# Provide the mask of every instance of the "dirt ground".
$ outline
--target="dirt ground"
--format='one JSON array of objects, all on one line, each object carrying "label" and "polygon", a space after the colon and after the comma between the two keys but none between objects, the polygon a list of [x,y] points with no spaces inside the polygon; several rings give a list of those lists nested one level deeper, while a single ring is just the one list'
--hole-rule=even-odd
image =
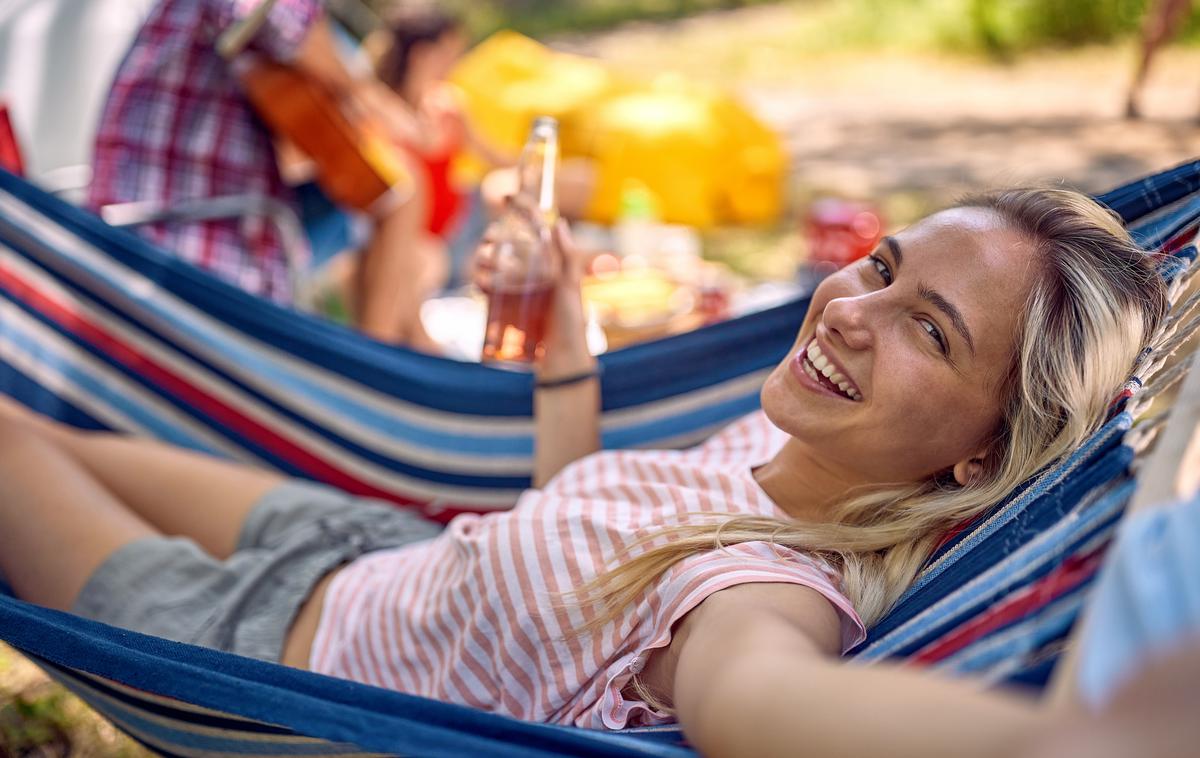
[{"label": "dirt ground", "polygon": [[1131,45],[1029,54],[1007,65],[965,57],[860,52],[810,56],[789,47],[786,32],[801,9],[785,4],[716,13],[669,24],[637,25],[584,39],[559,39],[558,46],[594,55],[642,72],[670,69],[735,88],[759,115],[783,134],[792,159],[792,189],[799,194],[831,193],[872,199],[895,206],[898,217],[917,214],[968,189],[1030,181],[1062,181],[1088,191],[1101,191],[1128,179],[1183,161],[1200,154],[1200,50],[1167,48],[1158,56],[1143,98],[1145,119],[1131,122],[1120,117],[1136,51]]}]

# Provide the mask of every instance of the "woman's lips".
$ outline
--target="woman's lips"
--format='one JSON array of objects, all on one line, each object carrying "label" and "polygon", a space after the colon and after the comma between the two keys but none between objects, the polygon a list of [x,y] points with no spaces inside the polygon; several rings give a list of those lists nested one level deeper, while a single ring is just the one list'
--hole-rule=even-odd
[{"label": "woman's lips", "polygon": [[789,369],[795,378],[809,390],[849,402],[858,402],[862,400],[862,396],[852,382],[843,381],[844,389],[835,384],[822,371],[818,370],[809,355],[813,340],[810,340],[794,357],[789,363]]}]

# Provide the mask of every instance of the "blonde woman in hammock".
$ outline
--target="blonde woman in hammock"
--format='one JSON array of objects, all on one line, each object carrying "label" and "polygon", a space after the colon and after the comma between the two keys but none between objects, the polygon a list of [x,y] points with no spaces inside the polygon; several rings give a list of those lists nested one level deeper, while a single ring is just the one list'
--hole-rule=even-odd
[{"label": "blonde woman in hammock", "polygon": [[458,517],[443,531],[407,512],[153,443],[78,431],[13,412],[0,433],[0,567],[20,597],[134,629],[527,719],[610,729],[679,719],[695,746],[712,755],[792,753],[802,745],[814,755],[971,755],[1004,749],[1038,721],[1029,704],[889,667],[843,667],[836,661],[897,601],[945,530],[997,502],[1025,479],[1077,446],[1097,426],[1165,309],[1164,285],[1119,223],[1090,199],[1067,190],[1004,191],[967,200],[886,238],[874,253],[822,282],[792,346],[762,387],[762,408],[691,451],[597,451],[599,381],[584,342],[579,263],[564,226],[555,235],[563,260],[543,362],[537,367],[535,484],[509,513]]}]

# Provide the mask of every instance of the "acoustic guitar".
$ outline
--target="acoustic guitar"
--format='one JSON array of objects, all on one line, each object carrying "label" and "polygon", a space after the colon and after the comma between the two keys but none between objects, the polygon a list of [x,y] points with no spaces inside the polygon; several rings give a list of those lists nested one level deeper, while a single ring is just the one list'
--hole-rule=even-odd
[{"label": "acoustic guitar", "polygon": [[[352,122],[329,90],[294,67],[258,59],[250,61],[238,59],[236,67],[246,96],[260,117],[273,132],[288,139],[311,158],[316,168],[317,183],[336,204],[377,214],[404,200],[413,189],[413,179],[399,149],[382,129],[373,128],[369,123]],[[216,46],[219,53],[231,63],[262,25],[276,0],[264,0],[252,12],[221,35]]]},{"label": "acoustic guitar", "polygon": [[247,97],[260,117],[273,132],[287,138],[312,159],[316,167],[317,183],[336,204],[371,212],[381,211],[385,205],[398,200],[411,191],[413,180],[399,151],[386,134],[369,126],[351,123],[328,90],[295,69],[285,65],[259,61],[240,76]]}]

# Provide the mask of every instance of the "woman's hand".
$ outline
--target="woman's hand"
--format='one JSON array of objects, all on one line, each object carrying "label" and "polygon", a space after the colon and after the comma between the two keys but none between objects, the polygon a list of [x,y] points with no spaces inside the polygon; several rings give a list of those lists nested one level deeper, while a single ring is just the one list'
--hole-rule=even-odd
[{"label": "woman's hand", "polygon": [[[530,277],[529,268],[536,267],[543,270],[536,276],[549,279],[553,288],[543,339],[544,354],[534,367],[539,379],[550,380],[587,371],[597,363],[588,350],[585,337],[586,323],[581,287],[589,256],[576,248],[566,221],[559,219],[549,228],[528,198],[518,195],[505,198],[502,217],[487,228],[474,257],[473,278],[477,286],[486,293],[498,288],[497,278],[521,279]],[[523,236],[516,249],[503,254],[500,248],[505,237]],[[545,257],[540,260],[523,259],[518,251],[537,247]]]},{"label": "woman's hand", "polygon": [[[585,257],[573,244],[566,221],[559,219],[550,235],[550,253],[556,257],[556,274],[544,338],[544,353],[534,366],[538,385],[534,394],[535,432],[534,485],[542,487],[567,465],[600,449],[600,379],[595,375],[596,361],[587,348],[585,332],[586,322],[580,284],[586,267]],[[569,380],[566,384],[554,384],[558,380]]]},{"label": "woman's hand", "polygon": [[[528,198],[509,198],[502,218],[489,228],[476,254],[474,281],[486,292],[495,290],[498,276],[518,280],[548,278],[552,287],[543,340],[544,353],[534,366],[538,384],[534,394],[535,444],[533,467],[533,485],[542,487],[566,465],[600,448],[599,418],[600,403],[598,378],[586,375],[595,369],[596,361],[587,348],[585,336],[586,319],[582,299],[581,284],[586,266],[586,255],[576,249],[565,221],[559,220],[549,229]],[[538,239],[546,256],[521,257],[520,249],[532,249],[527,245],[517,245],[505,255],[501,249],[504,235],[527,235],[526,244]],[[535,266],[546,267],[535,276],[529,269]],[[555,380],[576,378],[580,380],[554,384]]]},{"label": "woman's hand", "polygon": [[550,232],[550,253],[557,258],[556,265],[557,276],[544,339],[545,352],[534,368],[540,380],[551,380],[581,373],[593,369],[597,362],[588,349],[586,338],[586,315],[583,302],[581,285],[586,270],[588,256],[580,251],[575,244],[566,221],[560,218]]}]

